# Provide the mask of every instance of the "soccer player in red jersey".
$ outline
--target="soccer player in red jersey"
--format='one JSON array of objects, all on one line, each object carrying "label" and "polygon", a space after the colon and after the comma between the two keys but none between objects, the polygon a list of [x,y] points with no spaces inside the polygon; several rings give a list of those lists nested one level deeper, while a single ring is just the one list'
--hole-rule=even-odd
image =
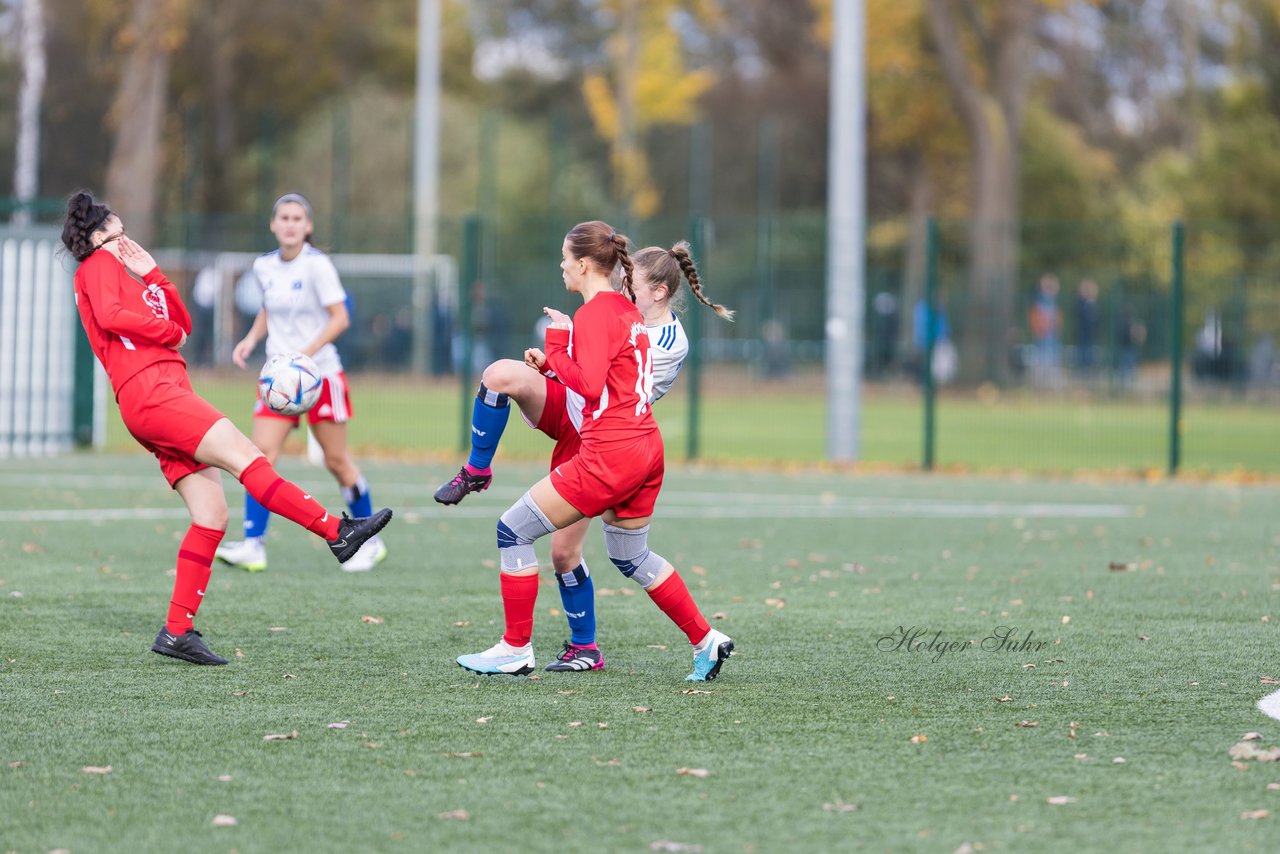
[{"label": "soccer player in red jersey", "polygon": [[191,329],[191,319],[176,290],[147,251],[127,237],[120,218],[85,191],[70,196],[62,236],[65,247],[80,264],[74,276],[75,300],[88,340],[111,380],[124,424],[137,441],[156,456],[165,477],[187,506],[192,522],[178,550],[176,581],[166,621],[151,650],[196,664],[222,665],[228,662],[208,649],[192,622],[208,587],[214,553],[227,527],[228,509],[217,468],[232,473],[261,504],[324,538],[340,563],[348,560],[391,519],[392,511],[384,508],[365,518],[336,517],[294,484],[281,478],[259,450],[223,414],[193,392],[180,350]]},{"label": "soccer player in red jersey", "polygon": [[[632,268],[626,238],[601,221],[575,225],[562,244],[561,272],[567,288],[585,299],[571,323],[553,322],[546,332],[546,352],[533,347],[525,352],[526,364],[546,375],[553,373],[569,388],[585,397],[579,453],[538,482],[501,516],[497,526],[505,631],[501,640],[487,651],[457,657],[460,666],[481,674],[533,672],[535,661],[530,640],[538,585],[538,568],[534,540],[587,518],[602,515],[608,556],[624,575],[635,580],[686,635],[694,648],[694,670],[686,679],[700,681],[714,679],[734,648],[732,639],[709,626],[677,571],[647,546],[649,523],[664,475],[663,440],[650,410],[653,376],[650,342],[643,318],[633,303]],[[610,273],[621,264],[625,297],[611,288]]]}]

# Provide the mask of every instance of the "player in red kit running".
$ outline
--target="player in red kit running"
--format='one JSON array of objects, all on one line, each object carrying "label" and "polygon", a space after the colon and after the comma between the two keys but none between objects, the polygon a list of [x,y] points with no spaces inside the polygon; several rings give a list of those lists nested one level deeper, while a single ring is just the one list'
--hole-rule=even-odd
[{"label": "player in red kit running", "polygon": [[[713,680],[735,647],[732,639],[709,626],[678,573],[666,560],[648,549],[649,523],[664,476],[663,440],[650,411],[653,377],[649,338],[642,316],[633,303],[632,268],[626,238],[601,221],[575,225],[563,241],[561,268],[567,290],[581,294],[585,304],[575,313],[572,324],[554,322],[546,332],[546,352],[534,348],[525,352],[527,365],[554,377],[585,398],[579,453],[536,484],[503,514],[496,527],[506,631],[499,643],[484,652],[457,657],[458,665],[481,674],[527,674],[535,668],[531,637],[538,582],[538,566],[533,541],[587,517],[602,516],[608,556],[624,575],[638,582],[694,645],[694,669],[687,680]],[[621,264],[624,295],[612,290],[609,274]]]},{"label": "player in red kit running", "polygon": [[167,618],[151,650],[197,664],[222,665],[228,662],[208,649],[192,622],[205,594],[215,551],[227,527],[228,509],[217,468],[231,473],[266,507],[326,539],[338,562],[345,562],[390,520],[392,512],[385,508],[366,518],[335,517],[296,485],[280,477],[259,450],[229,420],[192,390],[181,350],[191,329],[191,319],[176,289],[162,273],[149,253],[126,236],[121,219],[85,191],[70,196],[62,237],[65,247],[80,264],[74,276],[75,301],[89,342],[111,381],[125,426],[134,438],[157,457],[163,474],[187,506],[192,523],[178,549],[176,580]]}]

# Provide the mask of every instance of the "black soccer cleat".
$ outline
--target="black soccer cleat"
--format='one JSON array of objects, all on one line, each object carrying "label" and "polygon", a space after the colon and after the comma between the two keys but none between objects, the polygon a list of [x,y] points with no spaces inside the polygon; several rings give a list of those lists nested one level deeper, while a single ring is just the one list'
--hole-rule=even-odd
[{"label": "black soccer cleat", "polygon": [[544,669],[550,672],[571,672],[590,671],[603,669],[604,663],[603,655],[600,649],[574,645],[570,642],[564,642],[562,652],[556,660],[547,665]]},{"label": "black soccer cleat", "polygon": [[392,518],[392,511],[387,507],[374,512],[372,516],[352,518],[344,512],[340,523],[337,537],[327,541],[329,546],[339,563],[344,563],[354,556],[365,542],[384,528]]},{"label": "black soccer cleat", "polygon": [[492,475],[471,475],[464,466],[454,478],[435,491],[434,498],[436,502],[446,505],[456,505],[468,494],[485,490],[489,487],[492,481]]},{"label": "black soccer cleat", "polygon": [[166,628],[162,626],[153,644],[152,651],[164,655],[177,658],[197,665],[226,665],[228,661],[214,653],[202,641],[200,632],[191,629],[181,635],[175,635]]}]

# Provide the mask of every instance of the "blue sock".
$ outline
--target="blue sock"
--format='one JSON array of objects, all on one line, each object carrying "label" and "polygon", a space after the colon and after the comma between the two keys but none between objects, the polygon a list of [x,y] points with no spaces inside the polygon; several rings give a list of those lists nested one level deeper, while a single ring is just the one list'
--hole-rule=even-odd
[{"label": "blue sock", "polygon": [[594,611],[594,589],[587,566],[583,560],[572,572],[556,575],[562,602],[571,632],[570,642],[578,647],[594,643],[596,638],[596,623]]},{"label": "blue sock", "polygon": [[373,510],[368,484],[362,474],[353,486],[341,488],[342,496],[347,505],[352,517],[359,518],[372,516]]},{"label": "blue sock", "polygon": [[483,470],[489,469],[509,416],[510,411],[508,395],[494,392],[481,383],[473,408],[471,442],[472,446],[468,464],[472,469]]},{"label": "blue sock", "polygon": [[245,499],[244,522],[244,535],[246,539],[265,537],[271,513],[251,495],[246,492]]}]

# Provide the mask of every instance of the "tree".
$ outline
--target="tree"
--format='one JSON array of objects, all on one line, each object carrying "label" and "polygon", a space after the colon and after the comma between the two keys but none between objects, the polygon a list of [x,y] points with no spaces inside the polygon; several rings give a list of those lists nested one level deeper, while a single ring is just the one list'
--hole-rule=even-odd
[{"label": "tree", "polygon": [[[1013,285],[1017,262],[1017,236],[1021,138],[1033,69],[1033,34],[1039,11],[1035,0],[1004,0],[983,5],[977,0],[927,0],[928,21],[945,74],[949,95],[969,137],[972,196],[970,235],[970,291],[964,305],[962,334],[958,338],[962,376],[970,380],[994,379],[1000,383],[1009,379],[1009,366],[1004,352],[1013,317]],[[954,14],[958,4],[964,19]]]}]

